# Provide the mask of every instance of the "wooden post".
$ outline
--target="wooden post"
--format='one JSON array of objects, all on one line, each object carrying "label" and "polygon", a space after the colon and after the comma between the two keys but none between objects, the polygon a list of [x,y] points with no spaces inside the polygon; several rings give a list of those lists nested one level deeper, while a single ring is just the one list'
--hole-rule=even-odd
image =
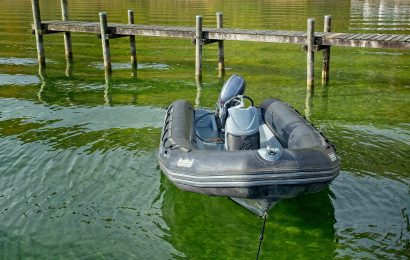
[{"label": "wooden post", "polygon": [[43,72],[46,66],[45,55],[43,41],[43,34],[41,28],[41,20],[39,2],[38,0],[31,0],[32,4],[33,17],[34,23],[36,43],[37,49],[38,58],[39,70]]},{"label": "wooden post", "polygon": [[107,16],[106,12],[101,12],[99,13],[101,32],[101,37],[103,54],[104,64],[105,71],[107,75],[110,75],[112,71],[111,64],[110,50],[108,32],[107,34],[108,29],[107,20]]},{"label": "wooden post", "polygon": [[[330,46],[326,46],[323,50],[323,57],[322,76],[322,85],[324,85],[328,84],[329,80],[329,75],[330,55]],[[324,21],[324,32],[331,32],[331,17],[330,15],[326,15]]]},{"label": "wooden post", "polygon": [[314,85],[314,25],[315,21],[313,18],[309,18],[307,22],[307,43],[306,41],[307,47],[307,85],[308,89],[311,88],[313,89]]},{"label": "wooden post", "polygon": [[[134,34],[129,36],[130,46],[130,55],[131,59],[132,73],[134,77],[136,74],[137,68],[137,64],[136,47],[136,43]],[[128,24],[134,24],[134,14],[133,10],[128,10]]]},{"label": "wooden post", "polygon": [[[66,61],[68,62],[72,62],[73,60],[72,46],[71,39],[71,33],[69,32],[64,32],[64,37],[65,53]],[[68,9],[68,1],[66,0],[61,0],[61,7],[62,17],[62,21],[67,21],[69,20]]]},{"label": "wooden post", "polygon": [[[220,78],[224,75],[225,71],[224,60],[224,44],[223,40],[219,41],[218,42],[218,64],[219,78]],[[216,13],[217,21],[217,28],[223,28],[223,13],[219,12]]]},{"label": "wooden post", "polygon": [[202,49],[203,45],[202,28],[202,16],[198,16],[200,15],[196,16],[196,31],[195,35],[196,49],[196,54],[195,71],[195,75],[198,80],[202,79]]}]

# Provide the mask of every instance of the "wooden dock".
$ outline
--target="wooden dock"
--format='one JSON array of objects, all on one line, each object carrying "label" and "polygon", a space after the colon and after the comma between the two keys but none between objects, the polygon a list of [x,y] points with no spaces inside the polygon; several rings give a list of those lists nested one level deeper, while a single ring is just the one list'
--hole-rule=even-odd
[{"label": "wooden dock", "polygon": [[[386,34],[361,34],[341,33],[331,32],[327,33],[321,32],[315,32],[315,45],[343,46],[348,47],[359,47],[389,49],[410,49],[410,35]],[[230,29],[226,28],[202,28],[202,37],[205,41],[228,40],[278,43],[306,44],[307,36],[307,32],[295,31],[262,30]],[[181,27],[165,26],[145,25],[108,23],[107,32],[110,38],[115,38],[121,36],[144,36],[195,39],[195,27]],[[45,21],[41,23],[41,28],[44,34],[60,32],[90,33],[99,34],[101,33],[100,23],[96,22],[66,21]]]},{"label": "wooden dock", "polygon": [[224,51],[223,41],[227,40],[297,44],[304,45],[307,52],[307,86],[313,86],[314,82],[314,52],[324,50],[322,76],[322,82],[328,82],[330,54],[330,46],[356,47],[410,50],[410,35],[388,34],[359,34],[331,32],[331,16],[325,16],[325,27],[323,32],[314,32],[314,19],[308,19],[307,32],[295,31],[265,30],[231,29],[222,27],[222,14],[217,12],[217,28],[202,28],[202,16],[196,16],[196,27],[141,25],[134,24],[133,12],[129,9],[129,24],[108,23],[106,13],[100,13],[100,22],[68,21],[67,0],[61,0],[62,14],[62,21],[41,21],[39,9],[38,0],[32,0],[34,22],[32,28],[36,35],[39,64],[45,68],[45,58],[43,44],[43,35],[60,32],[65,34],[66,60],[72,62],[71,38],[69,33],[88,33],[97,34],[102,40],[104,63],[107,73],[111,74],[111,60],[109,50],[109,40],[121,37],[130,37],[132,66],[136,71],[136,57],[135,36],[146,36],[191,39],[196,46],[196,67],[195,74],[197,78],[202,78],[202,49],[205,44],[218,43],[218,56],[220,75],[223,75],[224,67]]}]

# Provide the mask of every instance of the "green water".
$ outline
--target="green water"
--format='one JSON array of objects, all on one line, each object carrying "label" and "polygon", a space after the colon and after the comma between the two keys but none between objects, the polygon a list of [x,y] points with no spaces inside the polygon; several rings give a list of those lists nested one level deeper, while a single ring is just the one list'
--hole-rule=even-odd
[{"label": "green water", "polygon": [[[137,37],[137,52],[140,69],[136,78],[131,76],[129,61],[128,38],[112,40],[113,77],[109,83],[105,83],[100,41],[95,35],[73,34],[74,63],[70,71],[66,71],[62,34],[45,35],[47,68],[45,77],[38,76],[35,41],[30,29],[31,17],[30,0],[2,0],[0,4],[0,259],[114,258],[163,259],[251,259],[255,257],[262,220],[226,198],[211,197],[180,191],[161,174],[156,157],[165,106],[177,99],[186,99],[201,107],[213,108],[222,84],[217,71],[217,46],[208,44],[204,50],[203,84],[197,85],[194,79],[194,47],[189,40]],[[281,201],[270,211],[261,255],[261,259],[297,259],[364,258],[407,259],[410,255],[410,72],[410,51],[332,47],[329,87],[317,85],[313,97],[306,93],[306,56],[299,45],[274,44],[225,41],[226,78],[233,74],[243,75],[247,81],[247,94],[259,103],[268,96],[277,97],[290,103],[322,130],[335,145],[342,162],[341,175],[324,191]],[[107,10],[109,22],[127,22],[127,9],[134,9],[137,24],[149,24],[194,26],[196,14],[204,15],[204,27],[216,27],[215,12],[224,12],[224,26],[230,28],[305,30],[307,17],[315,17],[318,30],[323,26],[323,15],[332,14],[333,31],[410,34],[410,2],[405,0],[292,0],[167,1],[163,0],[145,1],[118,0],[89,2],[69,0],[69,12],[73,20],[98,21],[98,12]],[[60,19],[59,2],[41,0],[42,20]],[[316,83],[319,79],[321,53],[316,54]]]}]

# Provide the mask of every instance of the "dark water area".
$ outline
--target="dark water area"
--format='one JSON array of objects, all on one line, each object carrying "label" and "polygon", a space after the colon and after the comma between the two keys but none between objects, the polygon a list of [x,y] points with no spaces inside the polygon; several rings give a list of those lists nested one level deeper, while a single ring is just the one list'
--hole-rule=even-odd
[{"label": "dark water area", "polygon": [[[224,80],[218,79],[216,45],[208,45],[204,47],[203,83],[198,85],[194,78],[194,47],[189,40],[137,37],[138,77],[131,76],[127,37],[110,41],[113,64],[113,76],[110,82],[105,81],[102,61],[101,42],[95,35],[73,34],[74,65],[66,72],[62,34],[45,35],[45,49],[47,60],[46,76],[38,75],[35,40],[31,32],[32,14],[30,0],[2,0],[0,4],[0,258],[9,259],[29,258],[42,259],[76,258],[199,259],[251,259],[255,257],[262,220],[227,198],[212,197],[180,191],[162,175],[157,162],[157,153],[165,106],[177,99],[185,99],[200,107],[213,108]],[[306,92],[306,55],[299,45],[275,44],[225,41],[226,80],[232,74],[243,75],[247,81],[247,94],[259,104],[268,96],[277,97],[291,104],[312,121],[335,144],[342,163],[342,170],[338,178],[324,191],[281,201],[270,211],[260,259],[327,259],[336,258],[409,259],[410,253],[410,51],[332,47],[329,86],[317,85],[313,96]],[[215,12],[224,12],[224,26],[228,28],[306,30],[306,18],[315,17],[317,30],[323,27],[323,15],[332,15],[334,32],[410,34],[410,2],[406,0],[312,0],[168,1],[163,0],[145,1],[118,0],[86,2],[74,0],[69,2],[70,17],[74,20],[98,21],[98,12],[107,11],[109,22],[127,22],[127,9],[134,9],[136,23],[149,24],[194,26],[196,15],[203,14],[205,27],[216,27]],[[60,2],[40,0],[42,20],[61,19]],[[321,53],[316,54],[316,83],[320,78]]]}]

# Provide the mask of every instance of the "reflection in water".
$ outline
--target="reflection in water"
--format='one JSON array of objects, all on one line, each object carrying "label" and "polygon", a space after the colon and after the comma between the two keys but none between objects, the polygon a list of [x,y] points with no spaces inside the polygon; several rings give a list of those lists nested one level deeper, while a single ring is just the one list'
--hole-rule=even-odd
[{"label": "reflection in water", "polygon": [[[350,258],[353,251],[362,258],[383,259],[408,259],[410,236],[409,231],[410,197],[408,196],[409,188],[409,183],[404,183],[396,181],[388,180],[382,177],[358,176],[350,171],[344,171],[341,176],[332,183],[332,190],[334,193],[332,200],[335,210],[335,216],[338,221],[334,225],[337,232],[337,240],[339,244],[337,251],[338,255],[343,258]],[[371,250],[371,248],[377,248],[377,250]],[[385,206],[390,204],[390,208]]]},{"label": "reflection in water", "polygon": [[105,104],[109,106],[112,106],[112,102],[111,87],[111,74],[110,72],[106,70],[105,73],[105,81],[104,96]]},{"label": "reflection in water", "polygon": [[309,122],[312,114],[313,100],[313,87],[312,89],[308,88],[306,93],[305,106],[305,117]]},{"label": "reflection in water", "polygon": [[410,22],[407,15],[410,13],[410,2],[406,0],[351,0],[351,5],[350,16],[351,14],[350,30],[372,30],[395,31],[405,31],[410,29]]},{"label": "reflection in water", "polygon": [[277,204],[279,200],[275,199],[251,199],[239,198],[231,197],[231,199],[240,205],[259,216],[262,217],[266,214]]},{"label": "reflection in water", "polygon": [[40,102],[45,103],[47,103],[44,100],[44,95],[46,87],[47,84],[45,79],[43,78],[42,77],[40,88],[37,94],[37,96]]},{"label": "reflection in water", "polygon": [[[162,215],[169,228],[169,236],[167,240],[179,251],[184,253],[188,259],[200,256],[205,259],[250,259],[254,258],[258,248],[261,219],[227,198],[221,197],[208,196],[179,190],[166,178],[161,173],[161,190],[163,190]],[[334,225],[336,221],[334,215],[334,210],[331,202],[329,188],[318,193],[301,195],[295,198],[282,200],[271,210],[266,224],[264,240],[261,253],[261,259],[278,259],[285,254],[290,259],[297,259],[313,253],[317,259],[330,259],[334,257],[336,248],[334,242],[335,234]],[[203,250],[205,245],[208,250]]]},{"label": "reflection in water", "polygon": [[67,61],[66,64],[66,69],[65,73],[67,77],[71,78],[72,77],[73,67],[73,62]]},{"label": "reflection in water", "polygon": [[43,98],[44,93],[47,86],[46,76],[45,71],[43,68],[42,70],[40,65],[39,70],[39,75],[41,82],[40,88],[37,95],[38,98],[41,102],[46,103]]},{"label": "reflection in water", "polygon": [[37,65],[37,59],[31,58],[25,58],[7,57],[0,57],[0,65],[19,65],[26,66]]},{"label": "reflection in water", "polygon": [[200,105],[200,101],[202,89],[203,83],[202,85],[202,80],[197,78],[196,81],[196,86],[197,88],[195,102],[195,108],[198,108]]},{"label": "reflection in water", "polygon": [[44,63],[44,65],[40,63],[38,65],[38,73],[40,76],[41,77],[45,77],[46,70],[46,66]]},{"label": "reflection in water", "polygon": [[[152,70],[170,70],[171,66],[167,64],[161,63],[139,63],[135,69],[132,65],[133,64],[127,63],[123,63],[113,62],[112,65],[112,69],[115,70],[131,69],[131,71],[139,69]],[[90,64],[87,66],[103,70],[105,65],[101,62],[94,62]]]},{"label": "reflection in water", "polygon": [[135,93],[131,93],[131,104],[136,104],[137,100],[137,95]]},{"label": "reflection in water", "polygon": [[223,76],[218,78],[218,83],[219,81],[218,87],[219,85],[218,92],[219,93],[220,93],[223,86],[225,82],[225,73]]},{"label": "reflection in water", "polygon": [[322,113],[326,115],[328,112],[329,100],[328,95],[329,89],[329,85],[327,84],[326,84],[322,85],[321,97],[322,99],[322,107],[321,109]]},{"label": "reflection in water", "polygon": [[36,84],[40,83],[39,77],[35,75],[31,75],[13,74],[4,74],[0,73],[0,86],[14,85],[15,86],[24,86],[29,85]]}]

